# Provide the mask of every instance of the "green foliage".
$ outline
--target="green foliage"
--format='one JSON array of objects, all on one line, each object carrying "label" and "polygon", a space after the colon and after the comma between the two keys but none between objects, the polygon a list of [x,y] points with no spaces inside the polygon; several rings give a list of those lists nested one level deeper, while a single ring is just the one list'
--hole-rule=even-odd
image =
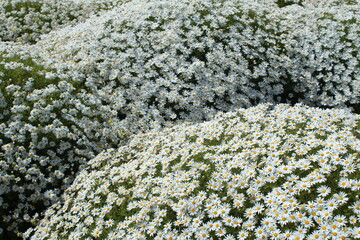
[{"label": "green foliage", "polygon": [[280,8],[295,4],[297,4],[302,5],[302,4],[304,0],[277,0],[276,3]]},{"label": "green foliage", "polygon": [[[30,77],[34,79],[33,87],[37,89],[43,88],[50,84],[56,84],[58,81],[58,79],[46,79],[45,76],[46,69],[42,66],[37,64],[29,57],[21,57],[17,55],[10,57],[5,57],[4,55],[0,57],[0,71],[3,75],[1,78],[0,89],[4,90],[6,86],[12,85],[24,86]],[[12,64],[20,64],[21,67],[11,68],[6,68],[4,64]]]}]

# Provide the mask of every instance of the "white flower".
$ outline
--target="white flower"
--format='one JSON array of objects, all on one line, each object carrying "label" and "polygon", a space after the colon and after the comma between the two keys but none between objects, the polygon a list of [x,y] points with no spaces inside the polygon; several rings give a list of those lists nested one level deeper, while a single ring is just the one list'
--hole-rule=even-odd
[{"label": "white flower", "polygon": [[324,197],[328,195],[329,193],[330,195],[331,189],[327,186],[322,186],[318,188],[317,191],[321,197]]},{"label": "white flower", "polygon": [[121,72],[120,71],[119,69],[116,69],[112,71],[111,72],[109,76],[109,79],[112,80],[113,80],[119,76],[117,75]]}]

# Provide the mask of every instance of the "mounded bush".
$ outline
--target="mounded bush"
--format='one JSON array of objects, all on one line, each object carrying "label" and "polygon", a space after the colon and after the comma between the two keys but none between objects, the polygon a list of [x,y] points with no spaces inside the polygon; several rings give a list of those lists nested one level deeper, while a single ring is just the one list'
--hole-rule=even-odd
[{"label": "mounded bush", "polygon": [[95,0],[76,1],[72,0],[4,0],[0,2],[0,41],[19,41],[29,43],[34,43],[39,40],[40,36],[64,25],[71,24],[81,21],[93,14],[97,14],[99,11],[109,9],[128,0],[115,0],[111,1]]},{"label": "mounded bush", "polygon": [[135,136],[127,145],[104,152],[90,161],[88,166],[78,175],[71,187],[67,189],[61,201],[46,210],[45,217],[35,229],[30,229],[23,237],[36,240],[53,239],[228,239],[356,239],[360,237],[359,221],[360,207],[359,195],[360,183],[359,163],[360,157],[360,115],[344,110],[326,110],[298,105],[292,107],[283,104],[277,105],[272,109],[269,105],[262,104],[255,107],[217,115],[213,120],[195,125],[184,124],[159,132],[153,131]]},{"label": "mounded bush", "polygon": [[[358,6],[346,5],[338,7],[320,8],[301,7],[295,4],[280,9],[273,4],[257,4],[250,1],[208,1],[132,1],[89,21],[74,26],[51,32],[36,44],[34,52],[46,64],[52,65],[60,73],[84,81],[86,85],[98,90],[104,101],[124,119],[123,124],[118,126],[120,132],[136,132],[140,129],[147,129],[165,125],[179,119],[190,121],[207,119],[218,111],[227,111],[242,107],[249,107],[262,102],[285,103],[294,103],[301,102],[311,106],[334,107],[353,107],[355,112],[359,112],[360,91],[359,66],[359,41]],[[128,122],[138,122],[129,126]]]},{"label": "mounded bush", "polygon": [[[305,7],[329,7],[336,6],[353,5],[357,5],[359,4],[358,0],[270,0],[274,4],[281,8],[286,7],[292,5],[297,5]],[[265,0],[260,0],[260,2],[267,2],[269,3],[269,0]]]},{"label": "mounded bush", "polygon": [[117,146],[120,142],[117,135],[112,134],[111,128],[112,120],[116,116],[80,82],[56,78],[54,73],[37,64],[30,58],[23,55],[7,54],[3,52],[0,58],[0,236],[4,239],[15,239],[15,233],[19,231],[25,231],[30,225],[31,220],[36,218],[47,206],[57,201],[61,193],[72,181],[77,171],[89,160],[106,148]]},{"label": "mounded bush", "polygon": [[[313,9],[294,4],[281,8],[272,2],[259,4],[249,1],[215,1],[211,0],[145,1],[134,0],[76,25],[64,27],[45,35],[35,45],[8,44],[0,41],[0,51],[6,49],[10,55],[2,55],[0,67],[1,77],[1,126],[0,130],[1,150],[1,224],[6,238],[13,238],[12,234],[26,229],[30,222],[36,222],[38,213],[56,201],[61,193],[71,182],[76,173],[94,156],[103,149],[122,145],[131,134],[187,121],[200,121],[209,119],[219,111],[232,111],[240,107],[250,107],[263,102],[279,103],[283,102],[294,103],[300,102],[313,106],[338,107],[350,107],[359,114],[359,45],[358,5],[341,6]],[[40,2],[33,1],[24,11],[30,16],[39,10],[28,10]],[[30,52],[32,58],[12,54],[20,49]],[[9,51],[8,46],[15,47]]]},{"label": "mounded bush", "polygon": [[[308,105],[334,107],[334,106],[345,107],[351,107],[355,113],[360,113],[360,61],[360,52],[358,51],[360,44],[360,27],[359,23],[360,5],[344,5],[339,6],[318,8],[312,8],[308,11],[303,11],[304,8],[297,5],[292,5],[283,9],[283,15],[292,16],[282,21],[282,26],[292,32],[293,38],[285,41],[286,55],[291,59],[291,63],[287,67],[287,71],[291,72],[292,77],[288,81],[289,87],[292,83],[299,97],[295,102],[302,102]],[[291,86],[285,93],[289,90],[294,91]]]}]

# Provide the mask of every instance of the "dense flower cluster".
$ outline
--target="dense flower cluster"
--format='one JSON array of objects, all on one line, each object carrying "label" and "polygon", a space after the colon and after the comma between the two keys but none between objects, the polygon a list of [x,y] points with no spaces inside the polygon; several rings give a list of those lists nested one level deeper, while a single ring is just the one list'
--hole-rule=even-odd
[{"label": "dense flower cluster", "polygon": [[53,73],[36,64],[29,58],[7,55],[3,54],[0,61],[0,214],[1,230],[8,232],[23,230],[30,226],[31,219],[47,206],[57,200],[61,193],[72,181],[78,169],[102,150],[120,144],[118,135],[112,134],[111,126],[116,116],[82,85],[76,82],[52,77]]},{"label": "dense flower cluster", "polygon": [[[296,4],[281,8],[273,4],[257,3],[250,1],[218,1],[182,0],[174,1],[133,1],[98,17],[72,27],[67,27],[44,36],[34,47],[34,55],[43,58],[42,62],[57,69],[61,73],[84,81],[86,85],[98,89],[104,101],[128,120],[118,127],[122,131],[152,128],[156,125],[165,126],[174,119],[199,120],[206,119],[217,111],[227,111],[242,107],[249,107],[262,102],[301,102],[310,106],[345,107],[354,107],[359,111],[360,95],[359,30],[359,5],[345,5],[323,8],[302,7]],[[129,126],[125,123],[135,121],[139,124]]]},{"label": "dense flower cluster", "polygon": [[[355,5],[359,4],[359,0],[293,0],[294,3],[295,2],[298,4],[315,7],[326,7],[344,5]],[[280,1],[284,1],[288,3],[290,1],[292,1],[292,0],[277,0]]]},{"label": "dense flower cluster", "polygon": [[100,11],[112,8],[129,0],[83,0],[79,1],[73,0],[4,0],[0,2],[0,41],[19,41],[27,43],[34,43],[39,39],[41,35],[49,32],[52,30],[71,23],[75,23],[83,20],[94,14],[96,14]]},{"label": "dense flower cluster", "polygon": [[281,104],[271,110],[268,104],[221,114],[210,121],[194,125],[184,124],[163,131],[137,135],[125,146],[102,153],[89,162],[89,166],[79,174],[74,183],[66,192],[61,202],[49,208],[40,224],[34,229],[27,232],[23,237],[28,238],[33,230],[32,239],[132,239],[270,239],[352,239],[360,237],[359,219],[360,211],[359,190],[360,116],[344,110],[325,110],[297,105],[293,107]]},{"label": "dense flower cluster", "polygon": [[299,5],[305,7],[311,7],[309,8],[316,7],[329,7],[333,6],[350,5],[355,5],[359,4],[359,0],[258,0],[258,2],[271,2],[279,7],[286,7],[292,5]]},{"label": "dense flower cluster", "polygon": [[359,23],[360,5],[351,0],[339,5],[340,0],[170,0],[110,0],[6,0],[0,3],[0,238],[14,238],[12,234],[27,228],[30,222],[36,222],[41,211],[56,201],[78,172],[92,158],[102,150],[123,145],[131,135],[142,131],[172,126],[177,123],[209,120],[219,112],[226,112],[263,103],[302,103],[307,105],[339,108],[350,107],[356,113],[360,113],[360,27]]}]

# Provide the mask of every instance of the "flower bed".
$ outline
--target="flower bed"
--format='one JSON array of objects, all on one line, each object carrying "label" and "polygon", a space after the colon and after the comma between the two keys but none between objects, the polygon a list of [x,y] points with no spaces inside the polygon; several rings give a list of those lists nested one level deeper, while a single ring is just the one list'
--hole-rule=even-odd
[{"label": "flower bed", "polygon": [[[218,115],[211,121],[195,125],[182,125],[159,132],[152,132],[135,136],[128,145],[102,153],[89,162],[89,166],[79,174],[74,183],[66,192],[61,202],[54,205],[45,213],[45,217],[35,229],[31,239],[191,239],[354,239],[360,237],[359,219],[360,209],[359,193],[360,185],[359,163],[360,139],[360,116],[343,110],[324,110],[297,105],[293,107],[278,104],[272,111],[267,104]],[[29,236],[31,231],[24,236]]]},{"label": "flower bed", "polygon": [[310,0],[293,1],[191,0],[160,1],[154,0],[135,0],[130,2],[93,0],[89,1],[71,1],[71,10],[64,8],[68,1],[20,1],[3,1],[0,10],[0,23],[6,20],[13,28],[1,31],[0,60],[0,238],[14,239],[16,234],[25,230],[39,219],[44,209],[56,202],[78,173],[92,158],[105,149],[122,147],[134,134],[187,122],[209,121],[220,112],[227,112],[264,103],[287,103],[291,104],[302,103],[312,107],[333,108],[335,112],[340,111],[360,113],[359,12],[359,5],[350,0],[343,4],[333,1],[317,1],[316,5],[309,4]]}]

